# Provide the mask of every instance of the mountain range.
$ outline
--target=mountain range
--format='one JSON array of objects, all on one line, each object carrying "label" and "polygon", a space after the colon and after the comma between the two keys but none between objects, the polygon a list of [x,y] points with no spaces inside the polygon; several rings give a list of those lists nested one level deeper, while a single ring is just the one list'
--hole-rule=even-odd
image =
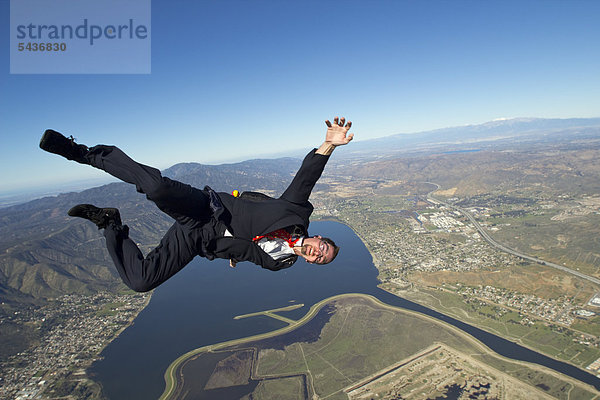
[{"label": "mountain range", "polygon": [[570,138],[575,134],[581,136],[596,136],[596,129],[600,127],[600,118],[543,119],[539,118],[515,118],[513,119],[500,119],[481,124],[453,127],[408,134],[402,133],[381,138],[355,142],[351,150],[343,155],[347,157],[378,154],[378,157],[402,154],[412,154],[426,150],[445,148],[444,150],[459,149],[496,147],[505,143],[562,140]]}]

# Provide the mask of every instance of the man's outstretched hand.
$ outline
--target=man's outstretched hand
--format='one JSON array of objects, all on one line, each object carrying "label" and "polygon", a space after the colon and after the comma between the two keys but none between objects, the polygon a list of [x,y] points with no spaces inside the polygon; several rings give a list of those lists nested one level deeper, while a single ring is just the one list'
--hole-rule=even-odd
[{"label": "man's outstretched hand", "polygon": [[328,119],[325,122],[328,128],[326,133],[326,137],[325,141],[332,144],[336,146],[344,145],[348,143],[352,140],[354,135],[352,134],[347,135],[347,133],[351,127],[352,123],[350,120],[346,124],[344,116],[341,119],[335,116],[333,125]]},{"label": "man's outstretched hand", "polygon": [[317,151],[318,154],[329,155],[332,153],[336,146],[347,145],[353,138],[355,134],[347,134],[352,125],[351,121],[346,122],[344,117],[341,118],[335,117],[333,125],[329,120],[325,121],[327,128],[325,141]]}]

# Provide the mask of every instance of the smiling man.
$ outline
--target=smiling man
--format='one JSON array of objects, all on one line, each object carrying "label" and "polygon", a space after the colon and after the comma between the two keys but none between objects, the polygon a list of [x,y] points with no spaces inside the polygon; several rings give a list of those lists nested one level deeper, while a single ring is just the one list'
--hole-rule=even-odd
[{"label": "smiling man", "polygon": [[158,246],[144,257],[133,240],[129,238],[128,226],[122,224],[119,211],[115,208],[103,208],[88,204],[77,205],[69,210],[68,215],[89,220],[103,230],[108,251],[124,283],[135,291],[148,291],[158,286],[183,268],[197,255],[210,259],[221,258],[228,259],[233,268],[240,261],[248,261],[274,271],[290,267],[300,256],[310,263],[327,264],[337,256],[339,249],[331,239],[308,235],[309,218],[313,210],[309,197],[335,147],[349,143],[354,137],[348,133],[352,123],[336,117],[333,124],[328,120],[325,140],[320,147],[309,152],[289,186],[279,198],[272,198],[259,193],[247,192],[238,197],[222,192],[217,193],[207,186],[202,190],[162,176],[159,170],[136,162],[115,146],[99,145],[89,148],[52,130],[47,130],[39,143],[42,149],[74,161],[101,169],[125,182],[134,184],[139,192],[144,194],[175,221]]},{"label": "smiling man", "polygon": [[294,247],[296,255],[300,255],[305,258],[308,263],[326,264],[331,262],[337,255],[339,248],[331,239],[319,236],[304,239],[299,251]]}]

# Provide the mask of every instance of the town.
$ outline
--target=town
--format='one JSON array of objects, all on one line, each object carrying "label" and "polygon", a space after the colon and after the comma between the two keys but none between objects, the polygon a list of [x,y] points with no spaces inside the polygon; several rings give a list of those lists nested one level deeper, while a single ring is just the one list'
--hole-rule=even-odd
[{"label": "town", "polygon": [[40,331],[39,343],[11,357],[0,366],[0,398],[20,400],[38,398],[53,398],[75,393],[81,398],[99,395],[100,389],[97,384],[86,378],[86,370],[98,356],[102,349],[120,333],[138,314],[147,304],[150,298],[149,293],[117,294],[102,292],[92,295],[65,295],[41,307],[25,307],[0,322],[5,323],[9,321],[33,325]]}]

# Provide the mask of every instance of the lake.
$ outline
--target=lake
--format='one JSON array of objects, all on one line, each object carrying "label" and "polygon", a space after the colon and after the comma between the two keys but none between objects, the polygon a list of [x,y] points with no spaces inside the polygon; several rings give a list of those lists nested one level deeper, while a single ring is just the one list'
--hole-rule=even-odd
[{"label": "lake", "polygon": [[241,263],[235,268],[230,268],[226,260],[209,261],[198,257],[178,274],[156,289],[149,304],[128,328],[101,353],[104,359],[94,363],[89,372],[103,385],[105,393],[110,399],[145,399],[158,398],[164,390],[163,374],[171,362],[184,353],[202,346],[271,331],[287,325],[282,322],[266,317],[258,317],[234,320],[233,316],[302,303],[306,306],[284,315],[298,319],[307,312],[312,305],[325,298],[342,293],[363,293],[373,295],[388,304],[424,313],[454,325],[472,335],[500,354],[511,358],[533,362],[544,365],[600,388],[600,379],[571,365],[557,361],[417,304],[393,295],[378,288],[377,271],[365,246],[352,230],[343,224],[332,222],[312,222],[310,233],[332,237],[341,248],[338,258],[330,265],[322,266],[308,264],[301,260],[289,269],[273,272],[248,263]]}]

